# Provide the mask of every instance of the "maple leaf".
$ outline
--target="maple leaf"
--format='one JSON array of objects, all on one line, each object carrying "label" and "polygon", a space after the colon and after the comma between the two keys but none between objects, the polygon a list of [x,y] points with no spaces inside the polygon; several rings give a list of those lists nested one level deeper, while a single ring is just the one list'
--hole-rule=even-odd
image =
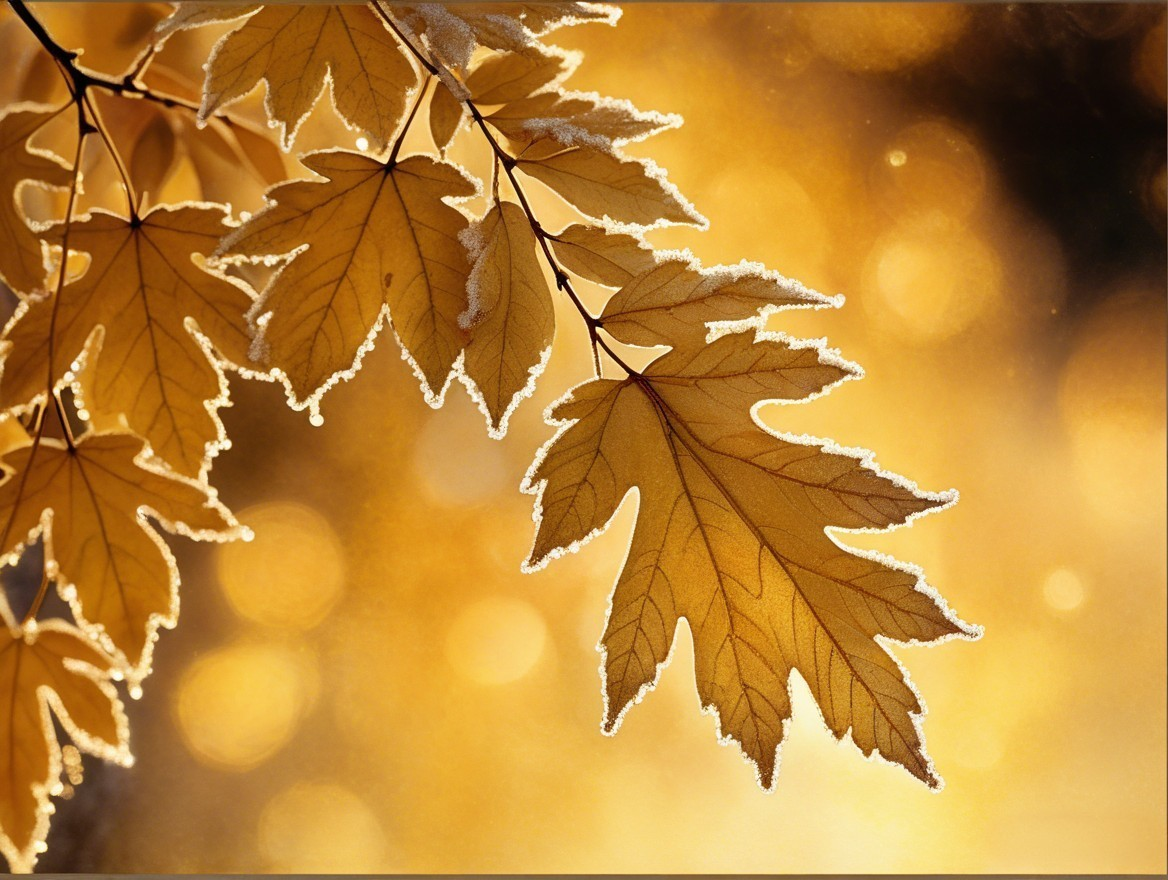
[{"label": "maple leaf", "polygon": [[522,398],[529,394],[549,355],[555,328],[554,303],[536,251],[539,244],[529,219],[521,206],[504,200],[494,205],[474,233],[477,240],[471,252],[478,254],[468,284],[471,299],[465,323],[474,331],[465,349],[464,369],[475,396],[485,409],[491,436],[502,437],[510,414]]},{"label": "maple leaf", "polygon": [[430,131],[436,147],[441,151],[445,151],[461,125],[466,113],[464,104],[440,78],[436,82],[434,94],[431,99],[429,117]]},{"label": "maple leaf", "polygon": [[292,181],[269,192],[270,204],[226,238],[219,252],[225,257],[262,259],[292,254],[289,262],[275,275],[253,310],[259,330],[257,349],[266,363],[278,370],[295,408],[310,407],[317,416],[320,396],[339,379],[350,376],[380,328],[387,306],[394,330],[420,378],[427,400],[439,402],[467,336],[457,321],[467,306],[466,284],[471,265],[458,235],[469,225],[465,216],[442,200],[467,198],[477,193],[477,186],[456,166],[418,155],[385,164],[355,152],[327,151],[306,155],[301,161],[326,181]]},{"label": "maple leaf", "polygon": [[682,121],[679,116],[639,110],[627,101],[579,92],[556,91],[540,93],[509,102],[486,117],[487,121],[513,141],[523,143],[546,137],[557,141],[566,146],[581,144],[605,151],[630,142],[639,141],[665,130],[678,127]]},{"label": "maple leaf", "polygon": [[586,216],[648,227],[660,225],[664,222],[704,226],[708,223],[665,177],[665,172],[650,161],[630,158],[586,144],[566,147],[551,139],[545,139],[537,151],[523,151],[516,161],[516,169],[547,185]]},{"label": "maple leaf", "polygon": [[824,442],[765,431],[751,416],[751,407],[770,399],[796,400],[822,392],[857,371],[829,351],[762,332],[726,334],[705,347],[672,350],[626,380],[597,379],[577,387],[548,416],[562,426],[527,476],[523,490],[537,495],[537,535],[527,567],[534,569],[604,529],[629,491],[637,486],[640,501],[633,541],[615,589],[602,642],[606,733],[615,732],[626,709],[654,686],[671,650],[678,622],[685,617],[693,637],[697,685],[702,707],[718,716],[719,735],[737,740],[767,789],[776,779],[778,754],[790,716],[789,678],[796,669],[808,683],[830,730],[842,739],[848,731],[864,755],[878,754],[934,788],[942,784],[924,750],[918,724],[923,710],[901,667],[875,637],[916,644],[977,632],[954,617],[916,569],[842,547],[824,529],[886,529],[953,502],[955,495],[923,493],[903,479],[879,472],[868,455]]},{"label": "maple leaf", "polygon": [[128,743],[128,724],[123,707],[110,680],[110,662],[80,630],[61,620],[42,621],[34,627],[18,628],[6,600],[0,595],[0,699],[9,709],[0,728],[0,782],[5,790],[0,802],[0,847],[12,871],[31,871],[48,832],[51,805],[49,800],[62,770],[61,751],[53,720],[58,721],[79,750],[129,767],[133,762]]},{"label": "maple leaf", "polygon": [[8,453],[3,460],[10,473],[0,487],[0,522],[5,522],[0,554],[15,560],[23,544],[43,533],[47,566],[81,626],[96,635],[131,682],[148,674],[152,644],[159,625],[171,627],[177,619],[179,578],[172,555],[145,515],[153,516],[167,531],[199,539],[227,540],[240,534],[235,520],[205,485],[182,477],[150,462],[142,439],[124,433],[89,433],[79,438],[72,447],[50,438]]},{"label": "maple leaf", "polygon": [[474,102],[485,105],[506,104],[525,99],[560,82],[579,65],[580,57],[548,46],[540,46],[534,51],[519,53],[494,53],[483,58],[467,75],[465,84]]},{"label": "maple leaf", "polygon": [[284,149],[289,149],[303,120],[308,116],[328,81],[336,110],[346,123],[367,133],[380,147],[389,143],[402,118],[408,96],[418,86],[415,70],[379,17],[366,5],[289,5],[249,6],[221,12],[206,5],[183,12],[167,30],[196,26],[247,14],[247,20],[217,43],[207,63],[207,77],[200,115],[202,119],[247,94],[262,80],[267,84],[266,106],[270,117],[281,126]]},{"label": "maple leaf", "polygon": [[34,105],[15,105],[0,115],[0,193],[5,194],[0,200],[0,278],[13,290],[30,293],[43,287],[47,271],[40,237],[29,226],[19,205],[21,187],[27,183],[61,189],[69,188],[72,180],[72,171],[64,161],[48,152],[28,145],[29,138],[43,127],[58,111]]},{"label": "maple leaf", "polygon": [[[230,364],[246,365],[251,339],[245,316],[253,301],[243,288],[194,264],[191,253],[211,253],[226,230],[223,207],[192,204],[176,208],[158,207],[137,221],[96,210],[87,218],[70,222],[68,247],[91,255],[86,272],[56,294],[26,300],[5,329],[3,338],[9,347],[0,376],[0,405],[6,408],[21,407],[45,394],[48,369],[46,341],[53,326],[55,375],[61,376],[97,327],[103,338],[88,393],[90,406],[112,413],[124,413],[130,428],[149,440],[154,451],[183,474],[197,476],[207,468],[208,456],[223,440],[223,431],[214,410],[226,400],[226,380],[207,339]],[[60,244],[63,233],[60,224],[45,235]]]}]

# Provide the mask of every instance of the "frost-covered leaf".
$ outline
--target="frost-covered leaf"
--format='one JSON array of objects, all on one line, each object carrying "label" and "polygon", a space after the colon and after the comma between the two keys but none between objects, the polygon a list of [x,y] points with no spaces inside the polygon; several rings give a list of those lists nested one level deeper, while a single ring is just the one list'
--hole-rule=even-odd
[{"label": "frost-covered leaf", "polygon": [[808,307],[838,306],[843,300],[824,296],[797,282],[753,264],[703,269],[684,259],[669,259],[631,281],[609,299],[600,318],[600,324],[622,342],[640,346],[700,344],[707,334],[707,323],[758,321],[766,311],[781,307],[801,306]]},{"label": "frost-covered leaf", "polygon": [[511,102],[490,114],[486,120],[513,141],[524,142],[544,137],[553,139],[566,146],[585,145],[604,151],[611,151],[613,147],[642,139],[681,124],[681,117],[639,110],[627,101],[576,92],[564,93],[546,92]]},{"label": "frost-covered leaf", "polygon": [[43,287],[47,271],[39,235],[30,228],[19,203],[22,185],[29,181],[39,185],[63,189],[69,187],[72,179],[72,172],[62,160],[46,151],[29,146],[29,138],[43,127],[55,113],[51,109],[29,105],[17,105],[0,114],[0,280],[16,291],[30,293]]},{"label": "frost-covered leaf", "polygon": [[148,674],[152,646],[158,626],[173,626],[177,613],[178,573],[171,555],[145,514],[152,516],[168,531],[202,539],[224,540],[238,534],[231,514],[209,495],[207,487],[146,461],[142,439],[119,433],[89,433],[75,441],[75,450],[52,438],[8,453],[2,461],[10,473],[0,488],[0,522],[5,523],[0,555],[17,554],[23,544],[42,531],[48,567],[55,566],[57,586],[83,628],[92,627],[127,677],[134,681]]},{"label": "frost-covered leaf", "polygon": [[497,53],[489,55],[471,70],[466,79],[466,86],[474,102],[485,105],[504,104],[525,99],[567,76],[575,64],[576,59],[566,53],[542,46],[538,51],[526,53]]},{"label": "frost-covered leaf", "polygon": [[0,727],[0,780],[5,794],[0,800],[0,849],[12,871],[31,871],[48,832],[51,809],[50,798],[62,770],[61,749],[54,725],[54,717],[80,751],[127,766],[131,764],[126,714],[110,680],[110,662],[81,631],[61,620],[48,620],[25,632],[18,628],[5,599],[0,597],[0,700],[6,708]]},{"label": "frost-covered leaf", "polygon": [[848,371],[829,353],[815,366],[813,347],[784,351],[787,343],[738,334],[721,337],[699,356],[674,351],[653,362],[642,376],[588,382],[574,390],[552,413],[562,429],[525,480],[525,491],[538,492],[538,529],[529,565],[536,566],[604,529],[628,492],[636,486],[640,497],[633,541],[615,589],[602,643],[606,732],[615,731],[625,710],[655,685],[683,616],[693,633],[696,679],[702,705],[719,716],[719,734],[737,740],[767,789],[775,783],[777,756],[790,717],[789,678],[795,669],[807,681],[832,732],[842,739],[849,730],[859,749],[900,765],[932,788],[942,784],[925,752],[918,725],[923,710],[901,667],[875,637],[904,642],[928,642],[976,631],[957,620],[911,567],[845,549],[826,533],[824,528],[884,529],[951,502],[951,496],[926,494],[901,479],[879,472],[866,455],[819,441],[775,435],[749,420],[749,409],[728,418],[726,409],[775,397],[796,398],[843,379]]},{"label": "frost-covered leaf", "polygon": [[466,349],[464,369],[487,415],[489,427],[493,436],[504,435],[509,415],[531,388],[543,367],[555,333],[554,304],[537,253],[538,242],[528,217],[519,205],[504,201],[494,206],[474,232],[476,260],[469,281],[469,310],[467,320],[472,335]]},{"label": "frost-covered leaf", "polygon": [[614,24],[621,14],[618,8],[602,4],[582,2],[548,2],[544,3],[436,3],[388,6],[392,15],[409,31],[424,38],[427,45],[442,65],[460,70],[466,69],[477,46],[510,53],[540,53],[538,38],[558,28],[591,21]]},{"label": "frost-covered leaf", "polygon": [[206,66],[208,72],[200,115],[204,118],[251,91],[261,81],[268,83],[267,108],[272,119],[280,124],[285,148],[289,148],[299,126],[313,108],[328,78],[331,83],[333,102],[341,117],[354,127],[368,133],[381,146],[390,142],[402,117],[408,95],[418,85],[414,68],[382,21],[365,5],[273,5],[261,7],[216,45]]},{"label": "frost-covered leaf", "polygon": [[648,161],[623,157],[589,146],[574,146],[550,151],[546,148],[537,153],[526,151],[519,157],[516,168],[550,187],[586,216],[644,226],[653,226],[665,222],[704,225],[706,221],[665,178],[664,172]]},{"label": "frost-covered leaf", "polygon": [[387,304],[394,331],[414,364],[429,400],[439,399],[466,340],[457,320],[467,306],[466,285],[470,264],[458,234],[468,226],[467,218],[442,200],[471,197],[478,189],[456,166],[418,155],[387,165],[355,152],[331,151],[310,154],[301,160],[326,181],[292,181],[270,191],[271,204],[226,238],[221,251],[224,256],[262,259],[294,254],[265,290],[255,310],[260,331],[256,349],[261,361],[280,371],[295,406],[318,408],[320,395],[338,379],[359,366],[361,354],[379,330]]},{"label": "frost-covered leaf", "polygon": [[556,256],[566,268],[584,278],[609,287],[620,287],[630,282],[637,276],[650,271],[656,264],[654,252],[643,242],[629,234],[610,232],[601,227],[572,224],[551,238]]},{"label": "frost-covered leaf", "polygon": [[171,15],[157,24],[155,31],[161,37],[165,37],[179,30],[234,20],[251,14],[262,8],[262,4],[248,4],[213,2],[196,2],[196,0],[182,0],[175,3]]},{"label": "frost-covered leaf", "polygon": [[430,103],[429,122],[431,134],[436,147],[441,151],[445,150],[457,132],[466,114],[464,104],[443,81],[438,80]]},{"label": "frost-covered leaf", "polygon": [[[86,273],[64,286],[57,304],[55,293],[26,301],[5,328],[3,338],[10,346],[0,374],[0,405],[6,408],[26,405],[45,393],[48,367],[46,339],[54,326],[54,375],[61,381],[95,329],[101,327],[102,343],[92,374],[88,405],[109,413],[125,413],[129,427],[149,441],[154,451],[180,472],[194,477],[204,471],[209,453],[223,436],[215,410],[225,400],[225,377],[206,339],[232,364],[246,365],[250,336],[245,316],[253,301],[241,287],[196,265],[191,254],[210,254],[226,231],[222,207],[207,205],[157,208],[136,222],[100,210],[69,227],[68,248],[90,254]],[[46,234],[59,244],[63,232],[59,225]]]}]

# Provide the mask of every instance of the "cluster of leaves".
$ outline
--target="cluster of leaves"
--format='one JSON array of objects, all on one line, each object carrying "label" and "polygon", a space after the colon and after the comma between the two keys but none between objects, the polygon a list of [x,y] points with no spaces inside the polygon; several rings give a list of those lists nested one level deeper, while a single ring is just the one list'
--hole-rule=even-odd
[{"label": "cluster of leaves", "polygon": [[[655,225],[706,223],[653,163],[625,155],[621,146],[676,126],[681,120],[564,86],[580,59],[541,40],[556,28],[591,21],[614,24],[618,10],[591,3],[296,6],[180,4],[126,76],[113,78],[81,67],[19,0],[10,3],[66,83],[70,98],[62,107],[20,102],[0,114],[0,278],[21,300],[0,341],[4,481],[0,486],[1,552],[11,565],[39,538],[46,559],[40,588],[26,609],[1,597],[0,686],[14,709],[0,726],[1,848],[14,869],[30,868],[43,843],[61,768],[54,715],[81,751],[129,762],[125,716],[113,682],[123,679],[133,695],[148,672],[155,632],[176,622],[178,573],[160,531],[225,541],[245,534],[208,483],[214,455],[228,443],[216,412],[228,401],[228,373],[283,382],[289,403],[319,424],[321,396],[354,373],[387,322],[432,406],[457,378],[478,403],[495,438],[540,377],[556,336],[555,297],[570,300],[590,343],[597,377],[570,390],[547,416],[560,430],[538,455],[521,488],[536,497],[537,536],[525,568],[535,569],[604,530],[631,489],[638,490],[639,517],[602,638],[606,733],[656,683],[683,617],[693,633],[699,698],[771,787],[790,710],[788,680],[795,669],[807,680],[831,730],[934,787],[941,785],[920,739],[921,705],[903,670],[876,637],[916,643],[976,632],[955,618],[914,568],[839,545],[825,529],[884,530],[952,502],[879,470],[865,452],[772,432],[755,418],[761,403],[809,399],[861,372],[831,349],[764,329],[774,310],[840,304],[756,264],[703,269],[689,254],[654,252],[643,237]],[[364,138],[362,150],[328,149],[296,157],[312,178],[288,180],[283,157],[326,88],[337,114]],[[159,45],[177,30],[226,24],[209,58],[201,96],[150,63]],[[255,216],[234,218],[215,187],[223,161],[238,163],[271,188]],[[126,205],[77,211],[83,168],[95,150],[116,173]],[[192,156],[207,202],[148,205],[169,175],[178,142]],[[580,219],[553,233],[540,224],[525,190],[534,179],[573,206]],[[279,146],[233,115],[229,105],[259,86]],[[477,143],[491,171],[483,181],[447,158],[447,147],[460,135]],[[34,188],[62,193],[63,208],[50,223],[30,220],[21,195]],[[41,133],[71,121],[72,160],[44,147]],[[406,133],[427,121],[433,149],[403,156]],[[610,291],[599,315],[586,309],[576,291],[582,282]],[[52,588],[66,601],[72,620],[40,616]],[[627,362],[650,348],[667,349],[638,370]]]}]

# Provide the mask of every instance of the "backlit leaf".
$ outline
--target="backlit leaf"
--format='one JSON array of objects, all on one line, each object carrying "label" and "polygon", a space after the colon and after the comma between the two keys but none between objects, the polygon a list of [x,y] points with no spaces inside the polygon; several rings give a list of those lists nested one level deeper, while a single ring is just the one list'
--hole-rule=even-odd
[{"label": "backlit leaf", "polygon": [[441,199],[471,197],[478,189],[456,166],[415,155],[388,166],[356,152],[331,151],[307,155],[301,160],[326,181],[291,181],[268,194],[273,203],[225,239],[223,255],[259,259],[295,254],[269,284],[256,308],[262,330],[256,346],[263,362],[281,372],[294,406],[318,408],[320,395],[337,380],[359,367],[361,355],[377,333],[387,308],[393,328],[419,374],[428,399],[439,400],[466,340],[457,320],[467,306],[466,283],[471,265],[458,237],[469,221]]},{"label": "backlit leaf", "polygon": [[628,234],[610,232],[600,227],[572,224],[552,238],[552,246],[557,257],[566,268],[582,277],[609,287],[620,287],[630,282],[637,276],[650,271],[656,264],[654,252],[640,240]]},{"label": "backlit leaf", "polygon": [[[101,327],[102,343],[93,371],[89,405],[108,412],[125,414],[130,428],[149,440],[154,451],[184,475],[200,475],[223,432],[214,411],[225,398],[225,379],[207,340],[232,364],[246,365],[250,340],[245,314],[253,302],[241,287],[196,265],[191,255],[212,253],[226,229],[222,207],[189,204],[180,208],[158,207],[136,223],[101,210],[70,226],[68,247],[91,255],[85,274],[65,286],[55,307],[56,294],[28,300],[5,328],[3,339],[11,345],[0,375],[0,403],[5,407],[22,406],[44,394],[47,384],[49,327],[54,326],[54,375],[61,380],[96,328]],[[62,237],[60,227],[50,232],[56,241]]]},{"label": "backlit leaf", "polygon": [[527,53],[498,53],[487,56],[466,77],[466,86],[475,102],[482,104],[505,104],[525,99],[566,76],[574,65],[574,59],[561,51],[557,53],[543,46],[539,51]]},{"label": "backlit leaf", "polygon": [[146,461],[143,440],[125,433],[84,434],[71,450],[62,442],[50,438],[8,453],[2,461],[10,473],[0,488],[0,523],[5,523],[0,554],[17,554],[22,545],[42,533],[48,567],[55,567],[58,587],[80,625],[98,635],[102,645],[132,682],[149,672],[151,649],[158,626],[173,626],[177,618],[179,577],[171,553],[145,515],[153,517],[168,531],[202,539],[222,540],[238,535],[238,528],[230,513],[208,494],[208,488]]},{"label": "backlit leaf", "polygon": [[462,102],[443,81],[437,80],[431,101],[429,117],[430,129],[435,145],[440,151],[444,151],[455,135],[465,116],[465,108]]},{"label": "backlit leaf", "polygon": [[526,214],[519,205],[504,201],[493,207],[477,230],[477,258],[469,280],[470,310],[467,322],[473,332],[466,348],[464,369],[485,409],[492,434],[501,437],[506,431],[507,419],[521,398],[529,393],[543,367],[554,336],[554,306],[537,253],[538,243]]},{"label": "backlit leaf", "polygon": [[951,495],[932,495],[875,468],[869,456],[824,442],[772,434],[751,421],[748,409],[729,419],[727,409],[772,398],[800,398],[845,378],[849,370],[830,353],[814,364],[816,348],[737,334],[721,337],[699,356],[673,351],[652,363],[642,376],[588,382],[574,390],[553,413],[563,428],[528,475],[524,490],[539,494],[537,535],[529,564],[535,567],[603,530],[630,489],[638,487],[638,515],[633,542],[615,589],[604,637],[605,731],[615,731],[625,710],[653,687],[672,647],[678,620],[685,617],[693,635],[697,683],[702,705],[718,714],[720,735],[737,740],[767,789],[775,783],[777,756],[790,716],[789,678],[796,670],[808,683],[832,732],[841,739],[847,732],[865,755],[876,753],[935,788],[942,784],[925,752],[918,725],[923,710],[902,669],[875,637],[916,644],[976,632],[953,616],[913,568],[843,548],[824,529],[885,529],[952,502]]},{"label": "backlit leaf", "polygon": [[79,750],[127,766],[133,762],[128,743],[128,725],[123,707],[109,679],[110,663],[83,632],[61,620],[44,621],[26,632],[17,627],[6,600],[0,595],[0,699],[6,708],[0,727],[0,780],[5,794],[0,800],[0,847],[12,871],[31,871],[49,828],[50,800],[62,770],[61,748],[54,726],[54,717]]}]

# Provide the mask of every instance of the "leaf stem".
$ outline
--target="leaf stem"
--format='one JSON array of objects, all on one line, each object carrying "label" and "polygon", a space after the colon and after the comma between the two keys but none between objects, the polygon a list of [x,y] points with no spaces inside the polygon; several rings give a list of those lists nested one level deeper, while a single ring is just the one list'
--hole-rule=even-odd
[{"label": "leaf stem", "polygon": [[412,107],[400,132],[394,142],[386,164],[387,167],[391,167],[395,164],[397,157],[430,84],[433,74],[428,74],[419,88]]}]

